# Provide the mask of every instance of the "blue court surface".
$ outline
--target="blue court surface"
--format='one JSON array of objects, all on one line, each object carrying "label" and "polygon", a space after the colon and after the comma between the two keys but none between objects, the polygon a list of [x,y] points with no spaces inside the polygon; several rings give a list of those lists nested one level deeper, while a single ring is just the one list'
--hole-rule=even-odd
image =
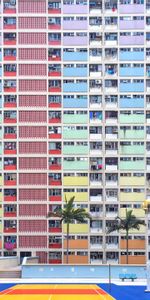
[{"label": "blue court surface", "polygon": [[111,295],[117,300],[150,300],[150,293],[146,293],[145,291],[146,287],[144,286],[127,286],[129,285],[123,286],[119,285],[111,284],[111,291],[108,284],[98,284],[99,286]]},{"label": "blue court surface", "polygon": [[87,284],[81,285],[83,284],[64,284],[66,285],[61,284],[55,285],[55,289],[52,290],[52,284],[38,284],[34,283],[34,284],[30,283],[26,284],[20,283],[22,284],[16,284],[12,283],[8,284],[0,283],[0,298],[6,300],[32,300],[30,299],[39,300],[50,300],[48,299],[57,300],[72,300],[78,299],[101,300],[106,300],[110,299],[117,300],[150,300],[150,293],[145,293],[145,286],[135,286],[121,285],[111,284],[111,290],[109,284],[99,284],[93,285]]}]

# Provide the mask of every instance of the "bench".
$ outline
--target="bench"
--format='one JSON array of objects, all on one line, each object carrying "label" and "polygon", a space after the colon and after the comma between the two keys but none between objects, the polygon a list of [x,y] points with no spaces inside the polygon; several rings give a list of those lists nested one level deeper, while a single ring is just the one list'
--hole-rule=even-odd
[{"label": "bench", "polygon": [[136,278],[137,280],[137,278],[136,274],[119,274],[119,278],[123,281],[126,279],[131,279],[133,282]]}]

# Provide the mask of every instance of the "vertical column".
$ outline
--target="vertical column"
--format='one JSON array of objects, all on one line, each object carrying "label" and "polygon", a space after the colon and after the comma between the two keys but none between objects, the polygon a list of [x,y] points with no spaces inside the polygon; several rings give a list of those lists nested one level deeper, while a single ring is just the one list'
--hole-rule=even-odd
[{"label": "vertical column", "polygon": [[47,262],[47,222],[46,218],[47,210],[47,185],[48,181],[47,176],[48,161],[47,150],[47,14],[47,4],[46,0],[28,1],[30,0],[18,0],[18,43],[17,47],[18,55],[18,137],[18,223],[18,245],[21,257],[26,253],[39,256],[41,262]]}]

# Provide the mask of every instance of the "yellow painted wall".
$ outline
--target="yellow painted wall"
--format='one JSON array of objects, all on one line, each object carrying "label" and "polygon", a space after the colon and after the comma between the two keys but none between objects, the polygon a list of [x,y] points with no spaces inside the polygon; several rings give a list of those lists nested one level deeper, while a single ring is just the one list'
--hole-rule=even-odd
[{"label": "yellow painted wall", "polygon": [[1,175],[0,177],[0,186],[4,185],[3,184],[3,180]]},{"label": "yellow painted wall", "polygon": [[2,192],[0,192],[0,203],[2,200]]},{"label": "yellow painted wall", "polygon": [[120,195],[120,201],[127,202],[132,201],[130,202],[134,202],[139,201],[143,203],[143,202],[145,199],[145,194],[143,193],[132,192],[130,193],[121,192]]},{"label": "yellow painted wall", "polygon": [[[141,224],[140,229],[139,231],[135,229],[133,229],[129,231],[129,234],[137,234],[142,233],[140,234],[145,234],[146,228],[146,227],[142,225]],[[119,231],[123,234],[125,234],[125,231]]]},{"label": "yellow painted wall", "polygon": [[3,215],[3,210],[1,206],[0,209],[0,219]]},{"label": "yellow painted wall", "polygon": [[[145,211],[142,209],[133,209],[133,213],[136,217],[140,218],[144,218],[145,216]],[[121,208],[120,211],[120,217],[124,218],[126,215],[126,209],[125,208]]]},{"label": "yellow painted wall", "polygon": [[2,233],[2,222],[0,222],[0,233]]},{"label": "yellow painted wall", "polygon": [[[89,227],[89,225],[87,224],[70,224],[69,229],[70,234],[77,233],[77,234],[80,233],[88,233]],[[63,233],[66,233],[66,224],[63,224]]]},{"label": "yellow painted wall", "polygon": [[78,202],[87,202],[88,200],[88,193],[86,192],[80,192],[82,193],[78,192],[67,192],[66,194],[65,192],[63,199],[64,197],[64,202],[65,200],[65,195],[67,198],[68,201],[71,197],[75,196],[75,201]]},{"label": "yellow painted wall", "polygon": [[125,186],[141,186],[145,185],[145,178],[143,177],[120,177],[120,185]]},{"label": "yellow painted wall", "polygon": [[88,177],[83,177],[67,176],[63,178],[63,184],[69,186],[87,186],[88,184]]}]

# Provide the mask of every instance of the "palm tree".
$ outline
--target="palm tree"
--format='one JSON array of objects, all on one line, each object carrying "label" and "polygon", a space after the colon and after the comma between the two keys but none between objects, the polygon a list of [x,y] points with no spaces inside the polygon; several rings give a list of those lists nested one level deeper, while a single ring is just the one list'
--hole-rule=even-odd
[{"label": "palm tree", "polygon": [[138,218],[134,215],[132,214],[133,210],[127,210],[126,208],[126,214],[125,218],[116,217],[115,221],[112,226],[112,227],[109,228],[107,232],[108,234],[112,232],[117,231],[124,230],[126,233],[126,262],[128,265],[129,244],[128,246],[129,236],[129,232],[131,229],[135,229],[139,230],[140,229],[140,225],[144,225],[145,227],[145,221]]},{"label": "palm tree", "polygon": [[66,203],[65,208],[56,209],[54,212],[49,212],[47,218],[56,217],[60,218],[62,224],[62,222],[63,222],[67,224],[67,257],[66,262],[68,265],[69,251],[69,225],[75,220],[81,223],[82,223],[87,219],[91,219],[91,215],[84,210],[86,209],[80,208],[75,209],[74,206],[74,202],[75,198],[73,195],[68,202],[66,197],[65,196],[65,201]]}]

